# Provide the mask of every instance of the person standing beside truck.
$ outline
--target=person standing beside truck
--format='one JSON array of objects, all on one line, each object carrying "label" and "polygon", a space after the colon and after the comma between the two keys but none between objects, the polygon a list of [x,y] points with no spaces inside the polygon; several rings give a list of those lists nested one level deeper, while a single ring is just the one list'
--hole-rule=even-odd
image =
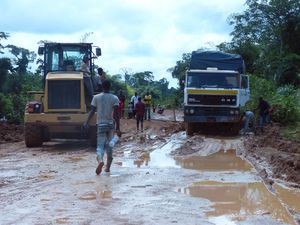
[{"label": "person standing beside truck", "polygon": [[259,110],[259,111],[260,118],[259,125],[260,128],[262,132],[263,130],[264,125],[267,123],[267,120],[269,112],[270,107],[269,103],[265,100],[264,101],[263,97],[259,97],[259,102],[257,108],[253,111]]},{"label": "person standing beside truck", "polygon": [[249,110],[245,111],[242,115],[241,120],[243,120],[243,125],[244,125],[243,127],[242,134],[245,134],[251,130],[249,126],[251,124],[252,131],[254,132],[255,130],[255,120],[254,113],[252,111]]},{"label": "person standing beside truck", "polygon": [[117,96],[110,93],[110,83],[108,80],[104,80],[102,83],[103,92],[94,96],[91,103],[91,109],[88,116],[87,120],[84,124],[84,127],[88,127],[88,123],[97,110],[97,122],[98,126],[97,131],[97,149],[96,149],[98,165],[96,169],[96,174],[98,175],[102,172],[102,168],[104,164],[103,158],[106,151],[107,157],[107,162],[105,172],[110,172],[110,167],[113,159],[112,154],[112,148],[109,143],[113,136],[115,130],[118,136],[121,137],[120,127],[119,104],[119,100]]}]

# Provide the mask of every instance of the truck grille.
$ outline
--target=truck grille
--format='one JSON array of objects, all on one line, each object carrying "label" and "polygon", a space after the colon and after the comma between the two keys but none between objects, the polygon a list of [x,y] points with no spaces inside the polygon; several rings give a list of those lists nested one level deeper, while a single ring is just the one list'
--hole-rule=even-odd
[{"label": "truck grille", "polygon": [[48,108],[51,109],[80,109],[80,80],[49,80],[48,83]]},{"label": "truck grille", "polygon": [[220,105],[233,106],[237,104],[237,97],[234,95],[201,95],[192,94],[188,95],[188,104],[195,105]]}]

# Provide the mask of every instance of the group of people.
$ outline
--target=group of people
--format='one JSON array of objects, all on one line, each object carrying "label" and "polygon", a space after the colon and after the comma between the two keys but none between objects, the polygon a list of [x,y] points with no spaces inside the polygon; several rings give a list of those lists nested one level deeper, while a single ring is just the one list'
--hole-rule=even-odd
[{"label": "group of people", "polygon": [[261,97],[259,97],[258,101],[258,105],[253,111],[249,110],[246,110],[243,114],[241,119],[243,119],[244,124],[242,132],[244,134],[250,131],[252,129],[251,128],[255,128],[256,124],[255,117],[255,115],[254,115],[257,110],[259,110],[259,127],[262,133],[265,125],[272,122],[272,115],[275,108],[275,105],[271,106],[270,105],[268,102]]},{"label": "group of people", "polygon": [[147,120],[151,120],[151,111],[152,97],[148,90],[143,100],[140,96],[139,97],[137,92],[132,96],[128,106],[128,118],[134,118],[136,119],[136,123],[137,131],[139,131],[139,127],[141,126],[141,132],[143,132],[143,121],[149,119]]},{"label": "group of people", "polygon": [[[107,160],[105,170],[105,172],[110,172],[110,167],[113,159],[112,151],[112,147],[109,143],[114,135],[121,136],[120,127],[120,118],[124,116],[124,111],[125,97],[121,89],[117,95],[110,93],[110,88],[111,86],[110,81],[106,80],[102,68],[98,68],[98,75],[95,80],[94,84],[94,89],[100,93],[94,96],[88,91],[86,94],[91,97],[90,111],[87,119],[83,126],[87,128],[89,123],[96,111],[97,113],[97,146],[96,151],[98,164],[96,170],[96,174],[99,175],[102,171],[105,162],[103,162],[105,151],[107,155]],[[151,118],[152,97],[148,90],[144,97],[145,98],[140,97],[137,92],[131,97],[128,109],[128,118],[136,118],[136,127],[137,131],[141,130],[143,133],[143,121]],[[262,132],[265,124],[271,122],[271,118],[274,107],[270,107],[269,103],[260,96],[258,106],[252,111],[248,110],[243,113],[242,117],[244,124],[243,132],[245,133],[249,131],[250,124],[255,125],[255,119],[254,114],[258,109],[260,118],[259,122],[259,126]],[[89,77],[89,71],[87,66],[82,65],[82,69],[84,73],[84,77],[85,89],[92,90],[92,82],[86,77]],[[157,107],[152,107],[154,113]],[[163,110],[160,106],[158,110],[163,112]],[[86,63],[84,58],[83,63]]]},{"label": "group of people", "polygon": [[82,60],[81,66],[80,69],[83,73],[84,85],[85,89],[85,93],[87,105],[90,103],[93,97],[93,93],[94,91],[98,92],[102,92],[102,83],[105,79],[105,75],[102,68],[100,66],[97,70],[97,74],[96,75],[92,77],[91,74],[89,62],[89,60],[87,56],[84,56]]}]

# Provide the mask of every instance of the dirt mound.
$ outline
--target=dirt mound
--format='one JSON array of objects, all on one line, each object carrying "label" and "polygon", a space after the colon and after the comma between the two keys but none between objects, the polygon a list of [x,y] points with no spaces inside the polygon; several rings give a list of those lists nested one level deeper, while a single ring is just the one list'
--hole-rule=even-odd
[{"label": "dirt mound", "polygon": [[0,123],[0,144],[2,144],[8,142],[18,142],[23,140],[23,125],[17,125],[4,123]]},{"label": "dirt mound", "polygon": [[[269,176],[273,178],[283,180],[292,183],[292,186],[300,186],[300,142],[296,141],[288,140],[280,136],[280,127],[277,125],[271,125],[266,127],[264,133],[255,136],[247,137],[245,140],[246,153],[248,158],[252,158],[256,159],[255,166],[257,167],[261,167],[262,171],[262,164],[266,163],[271,167],[265,171],[268,173],[265,177]],[[269,173],[267,172],[269,169]]]}]

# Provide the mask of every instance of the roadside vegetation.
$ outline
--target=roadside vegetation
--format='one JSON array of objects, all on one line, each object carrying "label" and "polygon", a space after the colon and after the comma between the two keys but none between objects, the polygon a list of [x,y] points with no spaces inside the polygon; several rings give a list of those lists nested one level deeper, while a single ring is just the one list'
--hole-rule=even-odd
[{"label": "roadside vegetation", "polygon": [[[245,61],[247,73],[250,75],[251,99],[245,109],[253,110],[257,105],[258,97],[262,97],[275,107],[273,120],[285,126],[283,130],[283,135],[299,139],[300,121],[300,6],[299,0],[282,1],[278,0],[271,1],[247,0],[245,12],[239,13],[233,13],[229,18],[229,23],[234,27],[231,33],[232,41],[221,43],[216,46],[217,50],[241,55]],[[0,58],[0,118],[5,116],[9,122],[22,123],[25,103],[28,99],[27,90],[42,90],[42,75],[40,66],[33,73],[29,66],[31,62],[36,62],[41,66],[41,60],[37,60],[37,54],[33,51],[12,45],[1,46],[1,41],[9,38],[9,34],[5,32],[0,32],[0,54],[5,57]],[[148,90],[152,95],[154,104],[159,104],[169,108],[181,107],[183,100],[184,77],[191,58],[191,52],[183,53],[181,59],[174,63],[174,67],[168,69],[174,78],[178,80],[178,88],[169,88],[169,82],[165,78],[155,81],[152,71],[133,72],[129,69],[123,69],[123,73],[114,75],[106,74],[112,83],[113,91],[116,95],[122,89],[126,98],[125,107],[132,95],[136,92],[142,97]],[[10,57],[5,56],[4,52],[9,53]]]}]

